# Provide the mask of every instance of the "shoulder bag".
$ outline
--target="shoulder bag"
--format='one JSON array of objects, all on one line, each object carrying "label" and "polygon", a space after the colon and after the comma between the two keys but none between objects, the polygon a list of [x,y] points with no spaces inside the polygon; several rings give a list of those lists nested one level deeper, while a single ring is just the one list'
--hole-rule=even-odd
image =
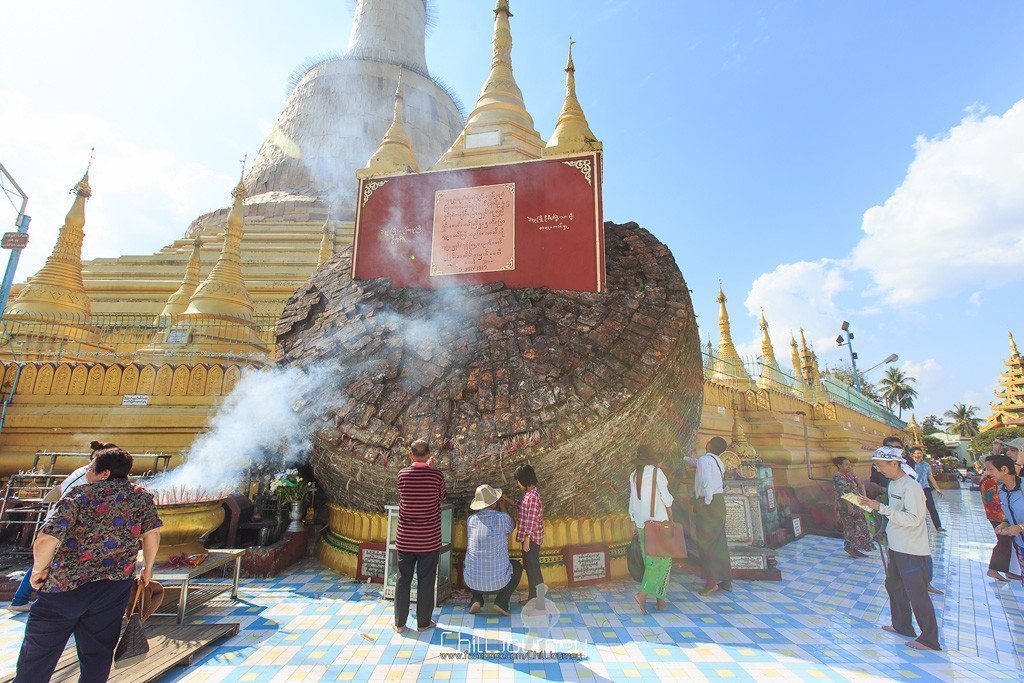
[{"label": "shoulder bag", "polygon": [[[687,557],[683,527],[671,521],[657,521],[653,519],[655,512],[655,501],[658,496],[657,483],[657,477],[660,469],[656,467],[652,473],[651,505],[650,514],[651,518],[644,524],[644,554],[653,557],[666,557],[676,559],[681,559]],[[671,510],[667,510],[670,517],[671,517]]]}]

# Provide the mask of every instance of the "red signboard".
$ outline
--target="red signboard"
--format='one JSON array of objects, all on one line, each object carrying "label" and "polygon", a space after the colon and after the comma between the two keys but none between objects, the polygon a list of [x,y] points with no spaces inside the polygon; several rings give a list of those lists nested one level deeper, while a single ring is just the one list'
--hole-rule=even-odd
[{"label": "red signboard", "polygon": [[360,581],[369,580],[376,583],[383,583],[386,552],[385,544],[381,543],[366,542],[359,544],[358,549],[356,573],[356,579]]},{"label": "red signboard", "polygon": [[395,287],[433,288],[455,284],[475,284],[501,281],[513,288],[540,287],[580,291],[605,291],[605,276],[600,153],[495,166],[360,180],[351,271],[355,279],[390,277]]},{"label": "red signboard", "polygon": [[24,249],[27,245],[29,236],[27,233],[17,232],[5,232],[0,240],[0,247],[5,249],[20,250]]},{"label": "red signboard", "polygon": [[573,587],[589,585],[608,581],[611,577],[610,555],[608,547],[604,545],[592,545],[590,546],[568,546],[563,549],[564,564],[566,569],[568,586]]}]

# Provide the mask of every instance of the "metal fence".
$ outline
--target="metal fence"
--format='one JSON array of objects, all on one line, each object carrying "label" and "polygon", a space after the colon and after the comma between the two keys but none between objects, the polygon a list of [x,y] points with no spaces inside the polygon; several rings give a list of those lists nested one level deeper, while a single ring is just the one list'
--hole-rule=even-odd
[{"label": "metal fence", "polygon": [[[822,376],[822,384],[829,400],[884,423],[901,430],[906,428],[907,424],[887,409],[879,405],[849,385],[831,376]],[[756,384],[764,368],[763,361],[759,358],[741,358],[745,372]],[[716,356],[708,353],[707,349],[701,349],[705,378],[710,380],[715,371]],[[733,368],[726,364],[721,370],[721,374],[734,379],[741,379],[737,368]],[[781,368],[779,374],[787,387],[793,387],[794,376]]]},{"label": "metal fence", "polygon": [[261,362],[273,357],[276,339],[276,316],[256,316],[251,319],[199,319],[160,317],[130,314],[105,314],[90,316],[60,315],[0,315],[0,358],[18,361],[136,362],[140,356],[173,358],[177,362],[201,362],[208,360]]}]

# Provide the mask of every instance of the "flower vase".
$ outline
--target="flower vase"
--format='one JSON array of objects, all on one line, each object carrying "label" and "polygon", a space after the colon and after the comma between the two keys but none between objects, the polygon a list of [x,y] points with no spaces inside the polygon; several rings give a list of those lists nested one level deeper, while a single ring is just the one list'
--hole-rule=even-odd
[{"label": "flower vase", "polygon": [[304,531],[302,522],[303,516],[303,501],[293,501],[291,504],[289,514],[290,523],[285,532],[291,533]]}]

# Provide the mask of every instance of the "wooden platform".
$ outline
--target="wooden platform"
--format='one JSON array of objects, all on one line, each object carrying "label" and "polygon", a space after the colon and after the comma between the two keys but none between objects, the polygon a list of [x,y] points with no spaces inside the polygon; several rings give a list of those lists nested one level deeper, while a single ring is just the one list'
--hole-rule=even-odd
[{"label": "wooden platform", "polygon": [[[154,618],[146,623],[146,631],[151,650],[145,659],[125,668],[111,670],[109,681],[124,683],[148,683],[156,680],[175,667],[190,665],[198,653],[206,647],[224,638],[238,634],[239,623],[207,624],[176,624],[173,619]],[[71,647],[61,656],[51,681],[77,681],[80,674],[75,647]],[[15,677],[12,673],[0,679],[0,683],[9,683]]]}]

